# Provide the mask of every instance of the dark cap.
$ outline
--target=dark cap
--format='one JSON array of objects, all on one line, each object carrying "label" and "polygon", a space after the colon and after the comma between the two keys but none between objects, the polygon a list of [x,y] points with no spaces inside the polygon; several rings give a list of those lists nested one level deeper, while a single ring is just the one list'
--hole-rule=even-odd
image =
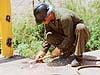
[{"label": "dark cap", "polygon": [[35,19],[37,24],[41,24],[44,20],[47,15],[48,9],[49,11],[49,6],[47,4],[41,3],[43,4],[40,4],[34,8],[34,13]]}]

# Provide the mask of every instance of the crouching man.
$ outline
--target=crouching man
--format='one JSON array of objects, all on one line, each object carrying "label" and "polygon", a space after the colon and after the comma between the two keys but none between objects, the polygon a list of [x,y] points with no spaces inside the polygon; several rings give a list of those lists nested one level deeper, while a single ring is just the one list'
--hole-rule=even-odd
[{"label": "crouching man", "polygon": [[40,58],[43,58],[46,54],[51,45],[53,45],[55,48],[52,52],[50,57],[53,58],[59,56],[68,56],[72,54],[74,54],[74,59],[71,63],[71,67],[72,65],[73,67],[81,65],[81,62],[82,60],[78,58],[82,57],[82,55],[85,49],[85,46],[88,40],[89,36],[89,32],[87,28],[84,24],[82,19],[81,19],[73,12],[72,11],[65,8],[57,8],[53,9],[52,6],[51,6],[47,4],[39,4],[38,6],[34,8],[34,14],[37,25],[38,24],[44,23],[45,29],[45,34],[46,32],[44,39],[43,48],[36,57],[35,60],[37,61],[42,59]]}]

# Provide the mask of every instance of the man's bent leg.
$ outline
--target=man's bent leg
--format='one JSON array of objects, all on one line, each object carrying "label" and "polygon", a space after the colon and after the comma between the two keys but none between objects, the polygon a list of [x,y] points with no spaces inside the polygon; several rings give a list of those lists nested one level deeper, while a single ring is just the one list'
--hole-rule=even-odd
[{"label": "man's bent leg", "polygon": [[59,44],[63,41],[64,37],[64,36],[52,31],[53,32],[50,32],[46,33],[45,40],[49,42],[50,44],[55,46]]},{"label": "man's bent leg", "polygon": [[75,31],[76,35],[76,42],[75,55],[75,60],[73,60],[71,64],[73,67],[77,66],[81,64],[81,60],[79,58],[80,56],[81,58],[85,49],[85,46],[88,40],[89,36],[89,31],[85,25],[80,23],[81,24],[77,24]]},{"label": "man's bent leg", "polygon": [[46,35],[45,40],[49,42],[48,43],[56,47],[55,48],[52,52],[51,55],[51,57],[53,57],[59,56],[63,53],[61,51],[57,46],[63,41],[64,37],[64,36],[58,33],[51,31],[53,32],[48,32]]},{"label": "man's bent leg", "polygon": [[76,44],[75,55],[78,56],[82,55],[85,49],[85,46],[89,38],[89,31],[85,25],[83,24],[78,24],[76,27],[75,34],[76,32]]}]

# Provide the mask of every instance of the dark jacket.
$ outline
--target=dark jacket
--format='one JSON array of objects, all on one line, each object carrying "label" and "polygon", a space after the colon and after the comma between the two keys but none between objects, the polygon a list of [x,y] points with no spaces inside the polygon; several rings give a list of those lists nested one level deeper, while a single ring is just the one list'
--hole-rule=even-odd
[{"label": "dark jacket", "polygon": [[50,32],[54,33],[50,36],[46,35],[45,42],[44,40],[43,47],[43,51],[47,52],[50,46],[53,45],[61,49],[61,50],[68,49],[70,48],[68,47],[71,47],[75,41],[75,28],[78,23],[83,23],[83,20],[79,18],[76,14],[69,10],[64,8],[58,8],[54,10],[55,15],[56,19],[53,21],[52,21],[47,25],[45,25],[46,33],[47,35],[49,31]]}]

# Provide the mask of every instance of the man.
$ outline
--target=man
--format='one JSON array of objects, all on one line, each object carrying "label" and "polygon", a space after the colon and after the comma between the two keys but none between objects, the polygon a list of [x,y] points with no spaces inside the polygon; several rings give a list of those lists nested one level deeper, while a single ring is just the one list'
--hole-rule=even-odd
[{"label": "man", "polygon": [[45,25],[45,37],[43,45],[43,50],[39,52],[39,54],[37,55],[35,60],[37,61],[42,59],[46,54],[51,45],[55,46],[55,48],[52,52],[50,57],[53,58],[59,56],[66,56],[66,57],[72,54],[73,53],[74,53],[74,57],[75,57],[73,61],[71,62],[71,66],[73,66],[73,67],[81,65],[82,60],[78,58],[82,57],[82,55],[85,49],[85,46],[87,42],[89,36],[89,32],[87,28],[84,24],[82,19],[79,18],[76,14],[69,10],[65,8],[57,8],[53,9],[50,5],[44,4],[39,4],[34,10],[34,14],[37,25],[38,24],[44,23]]}]

